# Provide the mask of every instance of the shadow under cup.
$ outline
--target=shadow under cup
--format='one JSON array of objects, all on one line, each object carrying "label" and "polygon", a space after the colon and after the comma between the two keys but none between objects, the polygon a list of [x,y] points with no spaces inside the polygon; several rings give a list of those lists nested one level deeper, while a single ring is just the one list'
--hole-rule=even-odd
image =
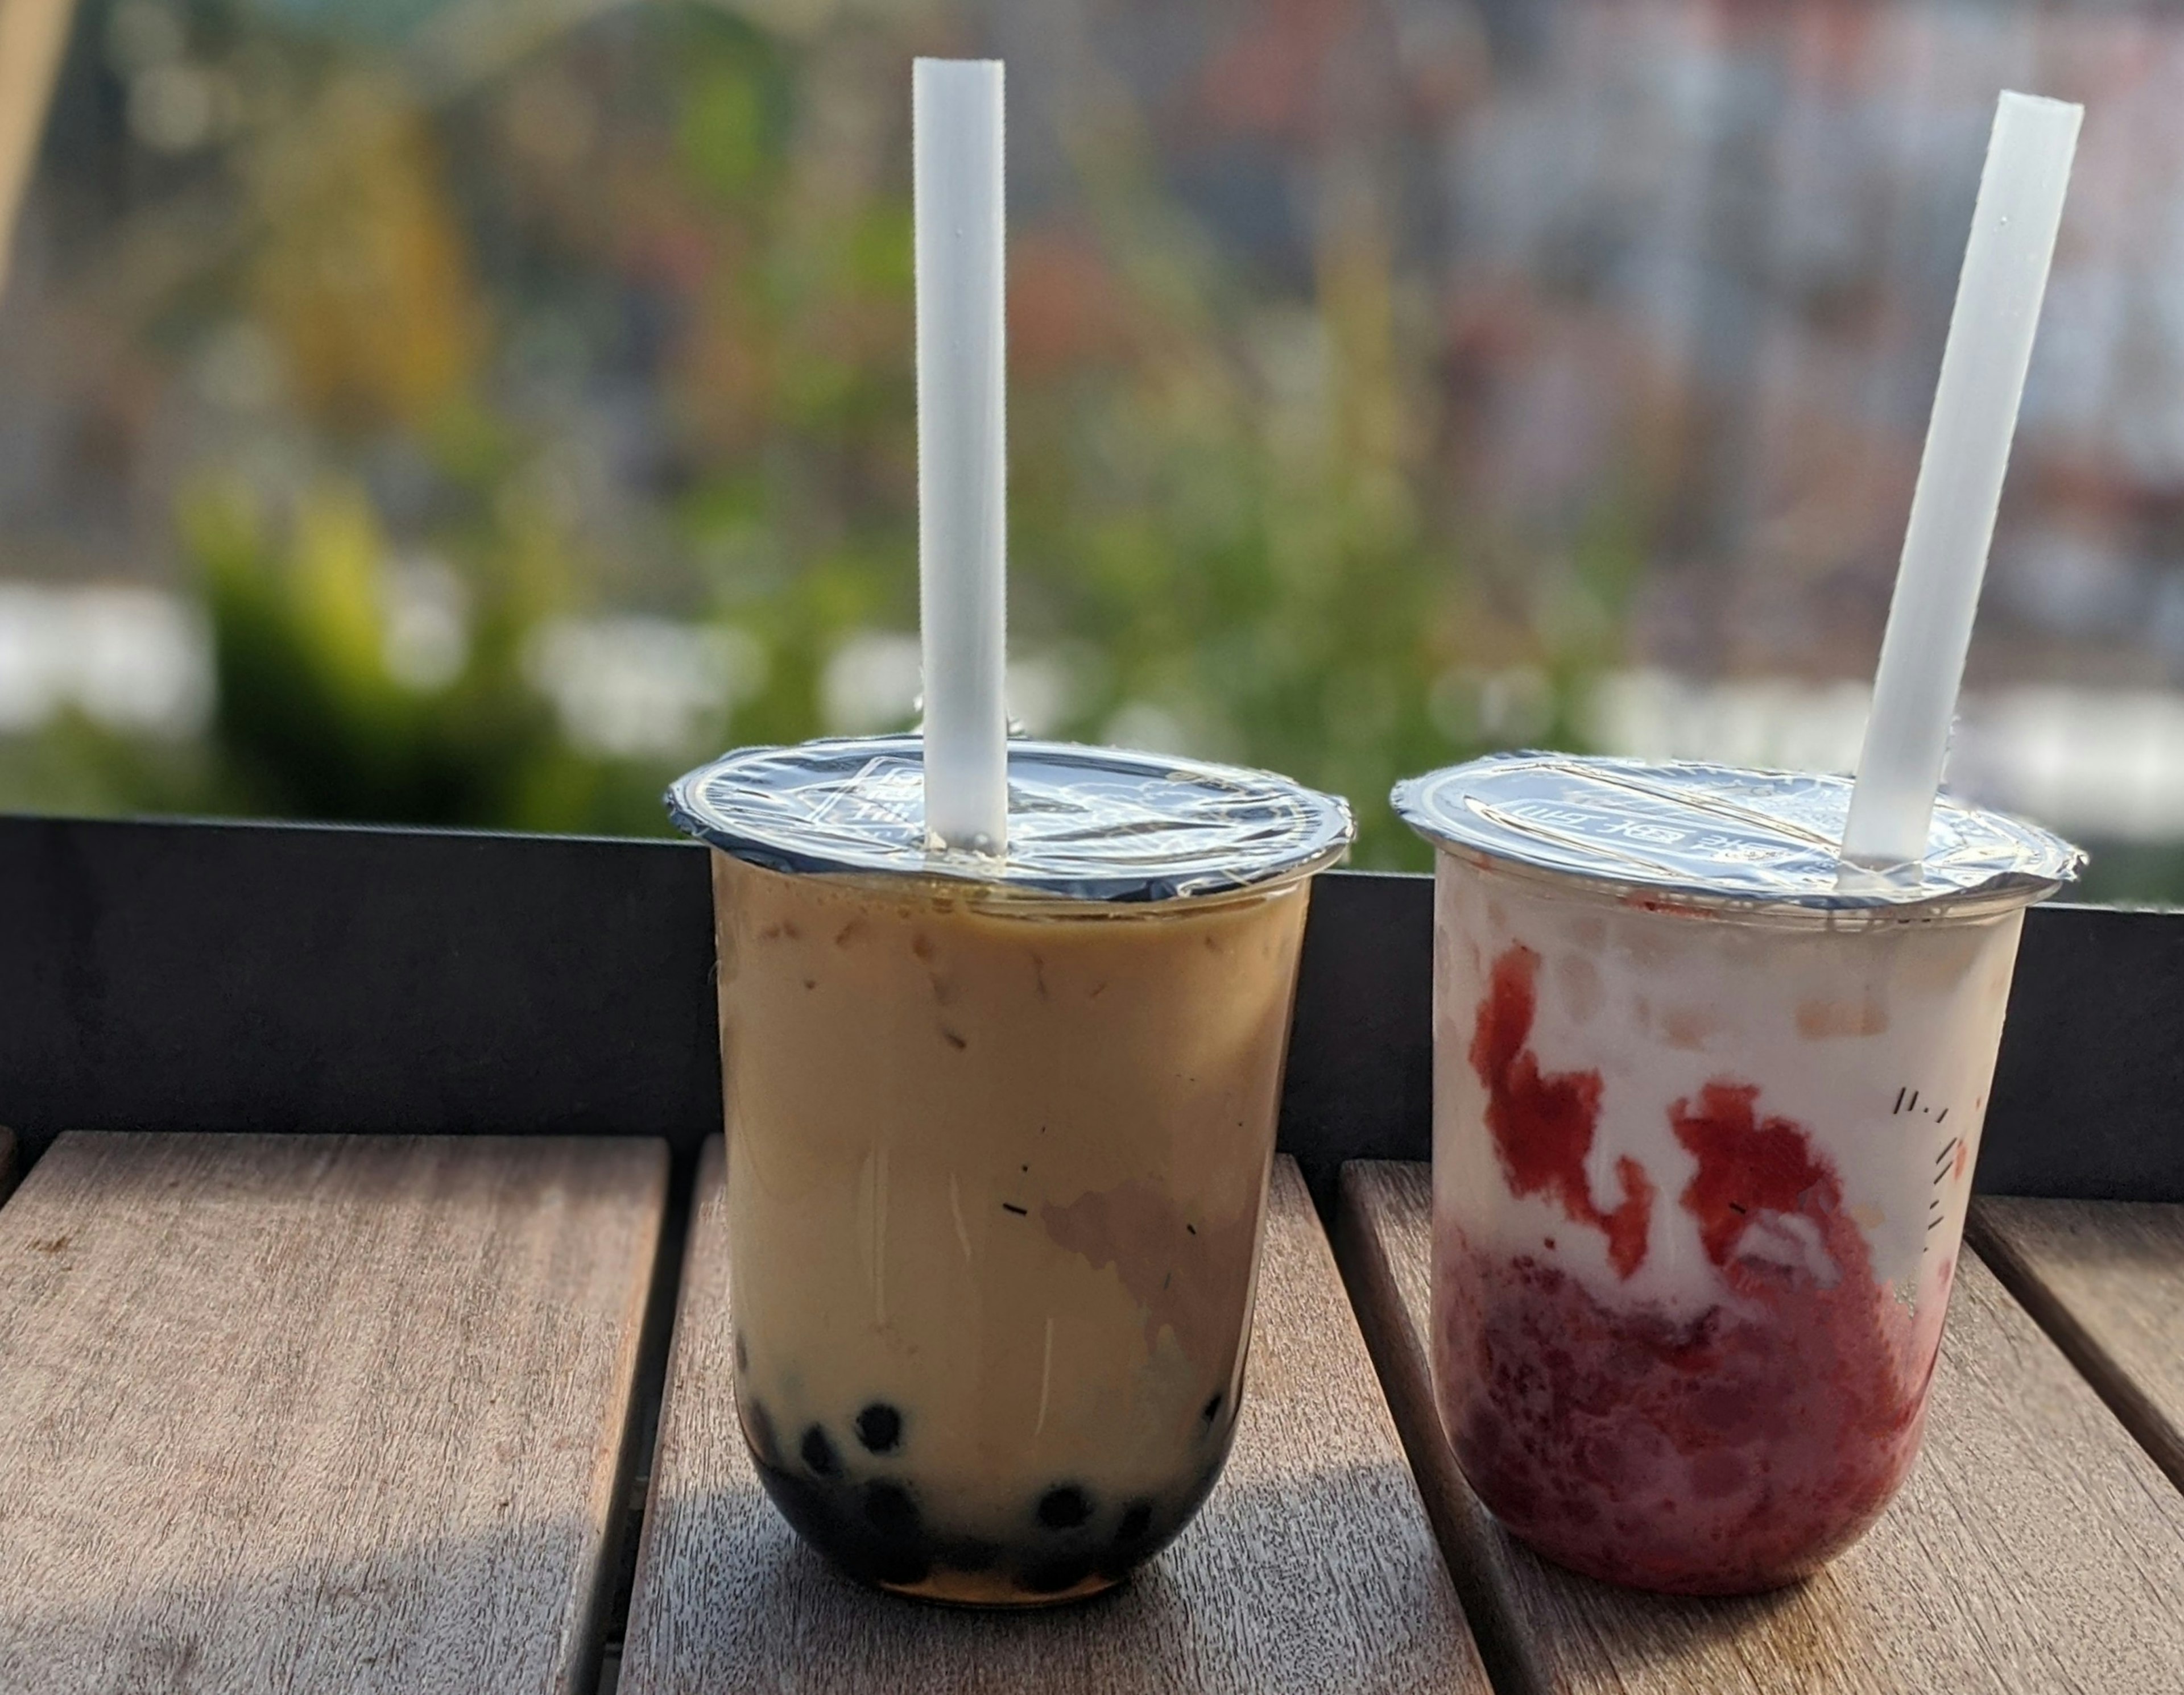
[{"label": "shadow under cup", "polygon": [[798,1532],[853,1576],[896,1592],[960,1603],[1015,1606],[1067,1599],[1108,1587],[1176,1535],[1207,1494],[1227,1454],[1241,1387],[1280,1084],[1310,880],[1301,876],[1215,897],[1124,904],[1035,898],[938,880],[779,872],[713,852],[738,1409],[766,1487]]},{"label": "shadow under cup", "polygon": [[1557,1562],[1605,1580],[1663,1591],[1718,1594],[1766,1589],[1805,1576],[1858,1538],[1882,1511],[1915,1460],[2025,906],[2041,890],[1926,907],[1788,912],[1652,898],[1442,852],[1436,884],[1434,1375],[1442,1420],[1470,1486],[1508,1529]]}]

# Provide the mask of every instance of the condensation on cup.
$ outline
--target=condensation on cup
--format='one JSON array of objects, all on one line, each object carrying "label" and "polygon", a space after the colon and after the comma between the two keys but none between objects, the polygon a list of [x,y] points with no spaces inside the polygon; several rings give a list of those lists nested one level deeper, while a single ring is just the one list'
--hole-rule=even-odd
[{"label": "condensation on cup", "polygon": [[1471,1487],[1508,1530],[1557,1563],[1613,1582],[1690,1594],[1762,1591],[1807,1576],[1856,1540],[1879,1516],[1915,1460],[2025,908],[2076,875],[2083,855],[2036,826],[1943,800],[1916,878],[1840,880],[1836,853],[1849,797],[1847,779],[1526,753],[1485,759],[1398,785],[1396,809],[1435,846],[1433,1373],[1442,1423]]},{"label": "condensation on cup", "polygon": [[1109,1587],[1170,1540],[1201,1504],[1226,1458],[1238,1408],[1309,879],[1344,852],[1353,830],[1344,803],[1267,774],[1109,750],[1017,741],[1009,746],[1010,838],[1004,864],[928,855],[919,741],[899,736],[744,750],[681,779],[668,797],[676,822],[713,847],[736,1403],[761,1481],[795,1530],[854,1576],[900,1592],[965,1604],[1024,1606]]}]

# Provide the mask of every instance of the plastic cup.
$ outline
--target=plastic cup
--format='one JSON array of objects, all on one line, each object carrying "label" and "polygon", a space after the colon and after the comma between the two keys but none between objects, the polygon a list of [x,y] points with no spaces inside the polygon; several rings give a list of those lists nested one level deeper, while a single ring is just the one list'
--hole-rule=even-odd
[{"label": "plastic cup", "polygon": [[[1063,1600],[1109,1587],[1176,1535],[1205,1498],[1226,1457],[1239,1403],[1283,1067],[1310,878],[1347,843],[1347,811],[1280,779],[1090,750],[1012,744],[1011,862],[999,876],[937,875],[915,843],[916,742],[888,741],[736,754],[709,773],[716,825],[723,767],[746,801],[791,770],[820,829],[884,842],[878,856],[792,828],[795,850],[706,827],[713,853],[738,1414],[761,1480],[789,1523],[847,1572],[886,1589],[958,1603],[1010,1606]],[[688,778],[675,796],[684,820],[704,816]]]},{"label": "plastic cup", "polygon": [[1687,1594],[1762,1591],[1807,1576],[1856,1540],[1879,1516],[1915,1461],[2025,907],[2075,872],[2080,855],[2031,825],[1944,803],[1922,886],[1838,890],[1832,848],[1850,786],[1839,779],[1522,755],[1462,768],[1398,788],[1398,808],[1436,842],[1434,1378],[1443,1426],[1472,1489],[1507,1529],[1554,1561],[1606,1581]]}]

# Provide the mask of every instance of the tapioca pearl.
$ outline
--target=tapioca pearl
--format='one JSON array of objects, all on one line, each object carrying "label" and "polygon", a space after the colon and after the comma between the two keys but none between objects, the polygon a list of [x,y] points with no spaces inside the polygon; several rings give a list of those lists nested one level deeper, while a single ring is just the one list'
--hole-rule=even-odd
[{"label": "tapioca pearl", "polygon": [[815,1475],[832,1478],[840,1471],[840,1460],[833,1443],[822,1425],[815,1424],[807,1429],[801,1441],[800,1451],[805,1464]]},{"label": "tapioca pearl", "polygon": [[859,1441],[869,1451],[875,1453],[893,1453],[900,1444],[904,1420],[900,1413],[893,1406],[883,1402],[875,1402],[868,1404],[855,1416],[855,1427]]},{"label": "tapioca pearl", "polygon": [[935,1563],[947,1569],[963,1573],[980,1572],[991,1569],[1001,1557],[1000,1546],[994,1542],[972,1537],[950,1538],[939,1546],[935,1552]]},{"label": "tapioca pearl", "polygon": [[867,1563],[866,1569],[872,1581],[881,1584],[909,1587],[923,1582],[931,1576],[932,1562],[922,1548],[913,1545],[885,1545]]},{"label": "tapioca pearl", "polygon": [[914,1496],[900,1484],[880,1479],[866,1484],[862,1492],[862,1509],[865,1520],[874,1531],[889,1538],[914,1537],[919,1531],[920,1514]]},{"label": "tapioca pearl", "polygon": [[1136,1568],[1173,1528],[1173,1523],[1163,1521],[1158,1538],[1154,1534],[1155,1503],[1139,1500],[1126,1509],[1112,1537],[1100,1550],[1096,1569],[1101,1576],[1118,1581]]},{"label": "tapioca pearl", "polygon": [[739,1331],[735,1335],[734,1346],[734,1355],[737,1371],[741,1372],[748,1371],[748,1350],[744,1337]]},{"label": "tapioca pearl", "polygon": [[1040,1498],[1036,1509],[1036,1519],[1044,1528],[1057,1531],[1072,1530],[1083,1526],[1091,1515],[1091,1505],[1085,1491],[1075,1485],[1064,1485],[1051,1488]]},{"label": "tapioca pearl", "polygon": [[1225,1391],[1217,1391],[1206,1403],[1201,1410],[1201,1420],[1210,1426],[1219,1414],[1225,1400]]},{"label": "tapioca pearl", "polygon": [[1089,1559],[1079,1557],[1041,1562],[1024,1570],[1019,1581],[1027,1592],[1036,1594],[1054,1594],[1078,1587],[1093,1574]]}]

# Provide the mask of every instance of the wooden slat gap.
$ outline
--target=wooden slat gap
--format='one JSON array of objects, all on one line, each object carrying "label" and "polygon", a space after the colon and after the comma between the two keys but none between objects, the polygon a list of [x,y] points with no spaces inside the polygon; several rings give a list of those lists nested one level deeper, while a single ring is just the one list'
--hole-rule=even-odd
[{"label": "wooden slat gap", "polygon": [[614,1495],[621,1508],[600,1564],[600,1581],[579,1666],[578,1695],[614,1695],[638,1566],[689,1234],[694,1217],[698,1161],[679,1156],[672,1160],[658,1250],[649,1284]]},{"label": "wooden slat gap", "polygon": [[2148,1392],[2036,1272],[2006,1231],[1997,1230],[1982,1201],[1975,1198],[1967,1218],[1966,1237],[2010,1294],[2043,1330],[2135,1440],[2179,1490],[2184,1492],[2184,1445],[2178,1442],[2170,1421]]},{"label": "wooden slat gap", "polygon": [[1356,1188],[1340,1183],[1328,1236],[1381,1387],[1419,1484],[1427,1514],[1445,1555],[1452,1583],[1496,1695],[1546,1695],[1552,1687],[1528,1649],[1526,1635],[1507,1597],[1497,1592],[1474,1523],[1467,1522],[1461,1504],[1470,1498],[1441,1428],[1432,1392],[1429,1365],[1403,1316],[1403,1307],[1381,1237],[1367,1222]]}]

